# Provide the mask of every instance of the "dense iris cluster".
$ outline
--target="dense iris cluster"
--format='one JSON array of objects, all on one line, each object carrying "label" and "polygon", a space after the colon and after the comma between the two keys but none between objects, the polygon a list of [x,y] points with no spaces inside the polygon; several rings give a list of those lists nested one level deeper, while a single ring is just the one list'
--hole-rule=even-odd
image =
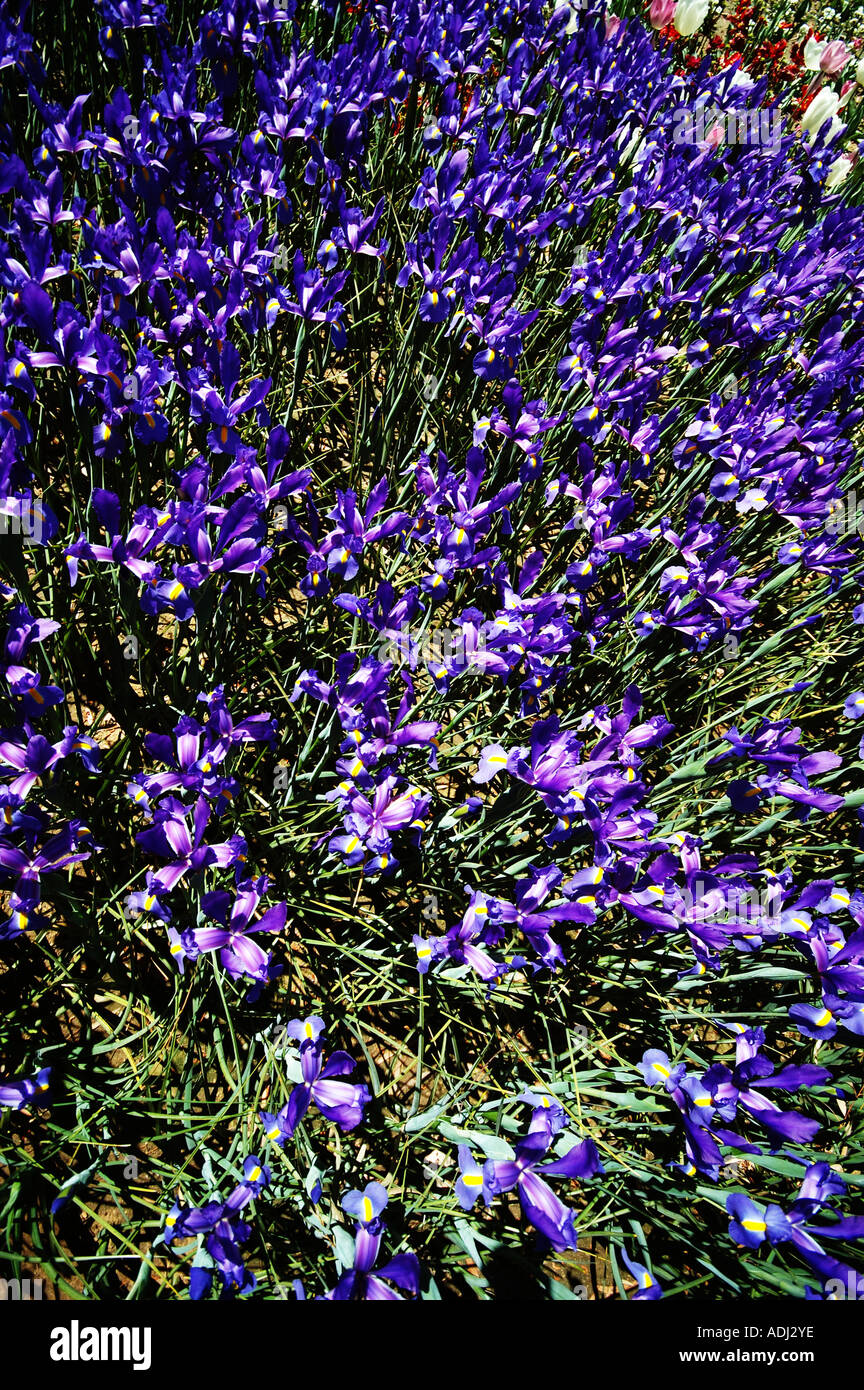
[{"label": "dense iris cluster", "polygon": [[53,782],[71,772],[63,764],[79,762],[90,773],[98,772],[99,750],[96,741],[69,724],[53,743],[36,727],[39,720],[54,713],[54,721],[66,696],[57,686],[43,684],[39,672],[21,663],[25,657],[33,658],[32,647],[45,641],[61,625],[53,620],[34,618],[23,603],[12,609],[4,643],[4,674],[21,723],[3,730],[0,745],[0,763],[15,774],[0,790],[0,860],[8,892],[5,917],[0,928],[0,940],[7,941],[48,924],[40,909],[44,876],[85,860],[97,849],[90,828],[79,818],[60,823],[39,803],[38,792],[46,780]]},{"label": "dense iris cluster", "polygon": [[[864,899],[848,868],[862,754],[848,736],[864,705],[850,673],[823,738],[816,680],[765,677],[760,691],[690,728],[663,683],[679,668],[719,671],[812,641],[824,620],[860,641],[864,545],[845,516],[864,415],[864,213],[847,148],[830,64],[803,134],[771,71],[677,61],[694,30],[659,33],[673,20],[528,0],[223,1],[182,37],[168,4],[98,0],[95,16],[104,86],[61,99],[18,7],[0,0],[0,66],[11,81],[0,111],[0,520],[26,540],[10,563],[3,662],[9,721],[0,734],[0,945],[11,970],[18,937],[59,930],[77,888],[118,901],[176,987],[217,980],[201,1018],[227,1013],[244,1115],[204,1179],[216,1191],[261,1124],[275,1162],[249,1157],[229,1198],[173,1205],[161,1244],[194,1254],[189,1296],[250,1294],[261,1284],[239,1249],[253,1238],[247,1207],[288,1193],[298,1228],[334,1250],[341,1275],[325,1300],[417,1297],[426,1276],[408,1246],[379,1265],[388,1180],[413,1227],[450,1222],[474,1269],[483,1259],[468,1219],[481,1196],[491,1223],[514,1194],[544,1253],[580,1252],[576,1216],[547,1179],[616,1184],[630,1161],[597,1105],[631,1106],[635,1070],[658,1128],[640,1139],[660,1174],[713,1183],[739,1246],[784,1245],[825,1285],[852,1267],[823,1253],[820,1238],[858,1239],[862,1218],[808,1225],[846,1186],[815,1143],[810,1089],[826,1106],[853,1099],[811,1055],[829,1039],[853,1047],[864,1034]],[[573,957],[620,920],[629,930],[620,964],[642,950],[666,992],[716,986],[702,1043],[618,1033],[601,1082],[536,1055],[521,1094],[468,1068],[454,1084],[423,1092],[421,1052],[412,1107],[391,1128],[413,1134],[428,1111],[458,1155],[438,1154],[422,1194],[370,1144],[371,1182],[341,1199],[355,1237],[335,1224],[322,1153],[373,1121],[402,1082],[401,1037],[386,1056],[391,1080],[324,1043],[323,996],[308,911],[390,913],[386,949],[407,998],[479,986],[477,1007],[514,1009],[579,983]],[[708,109],[776,114],[782,137],[764,145],[676,139],[677,114]],[[735,1001],[719,985],[764,962],[765,979],[787,981],[772,1058],[762,1025],[713,1017]],[[720,1191],[731,1165],[765,1156],[807,1170],[786,1210]],[[38,646],[92,632],[74,702],[98,718],[93,736],[64,718],[74,696],[31,667]],[[226,997],[241,1008],[291,1012],[264,1083],[241,1057]],[[599,1225],[635,1299],[657,1299],[675,1276],[630,1257],[631,1230]],[[69,809],[77,802],[129,819],[122,864]],[[48,1068],[0,1087],[2,1107],[45,1104]],[[328,450],[322,439],[344,390],[363,429]],[[250,650],[246,686],[217,653],[228,629]],[[519,853],[504,862],[504,818],[517,819]],[[437,892],[419,933],[413,900],[431,884]],[[686,1161],[666,1163],[665,1140],[681,1127]],[[275,824],[295,825],[301,846],[269,838]],[[784,835],[812,846],[787,863]],[[507,1107],[532,1106],[525,1134]],[[802,1114],[764,1093],[798,1094]],[[43,900],[66,870],[57,907]],[[517,1039],[519,1014],[497,1016]]]}]

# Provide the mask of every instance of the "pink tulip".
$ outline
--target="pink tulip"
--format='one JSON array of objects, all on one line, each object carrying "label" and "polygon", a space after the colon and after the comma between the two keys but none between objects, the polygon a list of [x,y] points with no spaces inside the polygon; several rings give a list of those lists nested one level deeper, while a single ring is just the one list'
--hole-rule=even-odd
[{"label": "pink tulip", "polygon": [[649,11],[650,23],[655,30],[661,30],[671,23],[674,17],[676,5],[676,0],[652,0]]},{"label": "pink tulip", "polygon": [[605,36],[607,40],[612,38],[617,34],[622,22],[621,18],[607,12],[604,17],[605,21]]},{"label": "pink tulip", "polygon": [[852,55],[842,41],[835,40],[830,42],[822,53],[819,66],[822,73],[830,77],[837,75],[846,65]]}]

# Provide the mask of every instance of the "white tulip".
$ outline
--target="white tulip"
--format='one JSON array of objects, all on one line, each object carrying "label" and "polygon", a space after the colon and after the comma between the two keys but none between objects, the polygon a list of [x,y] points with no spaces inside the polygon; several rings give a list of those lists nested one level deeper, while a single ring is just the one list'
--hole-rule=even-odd
[{"label": "white tulip", "polygon": [[830,88],[824,86],[817,94],[807,109],[802,119],[802,127],[814,138],[823,124],[835,117],[839,106],[840,99],[838,94]]},{"label": "white tulip", "polygon": [[846,129],[846,123],[842,122],[838,117],[833,116],[826,138],[826,144],[829,144],[835,137]]},{"label": "white tulip", "polygon": [[836,158],[829,168],[824,187],[826,191],[832,189],[844,181],[853,167],[852,159],[841,155]]},{"label": "white tulip", "polygon": [[819,71],[821,59],[824,52],[828,45],[828,41],[818,41],[810,37],[804,47],[804,64],[807,69],[811,71]]},{"label": "white tulip", "polygon": [[864,57],[862,57],[857,64],[855,75],[856,82],[860,85],[864,86]]},{"label": "white tulip", "polygon": [[710,10],[710,0],[678,0],[673,21],[674,26],[678,33],[684,37],[692,36],[701,28]]}]

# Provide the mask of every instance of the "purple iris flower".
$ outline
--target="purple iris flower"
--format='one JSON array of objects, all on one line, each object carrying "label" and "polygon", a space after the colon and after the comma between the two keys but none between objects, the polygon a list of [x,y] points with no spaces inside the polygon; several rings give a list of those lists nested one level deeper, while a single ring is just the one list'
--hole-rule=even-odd
[{"label": "purple iris flower", "polygon": [[292,270],[296,299],[283,298],[272,311],[268,307],[268,328],[275,321],[280,306],[311,323],[321,323],[329,325],[334,346],[341,349],[347,340],[342,320],[345,308],[336,297],[348,280],[348,271],[336,272],[325,279],[315,266],[307,268],[302,250],[298,249],[294,255]]},{"label": "purple iris flower", "polygon": [[3,647],[4,669],[8,675],[8,668],[20,665],[32,645],[42,643],[49,636],[60,629],[60,624],[53,620],[33,618],[25,604],[19,604],[6,615],[7,629]]},{"label": "purple iris flower", "polygon": [[199,1208],[183,1208],[176,1202],[166,1218],[163,1239],[166,1246],[191,1237],[204,1236],[204,1248],[211,1262],[210,1266],[194,1266],[190,1274],[190,1298],[197,1301],[205,1297],[211,1288],[214,1267],[220,1276],[223,1297],[252,1292],[256,1286],[256,1278],[243,1264],[240,1247],[250,1236],[252,1228],[238,1215],[250,1202],[257,1198],[270,1181],[270,1169],[252,1155],[244,1160],[242,1178],[225,1201],[212,1201]]},{"label": "purple iris flower", "polygon": [[478,1195],[482,1195],[486,1207],[490,1206],[495,1196],[495,1189],[488,1183],[485,1166],[481,1167],[474,1159],[468,1146],[463,1144],[458,1147],[458,1157],[460,1173],[455,1185],[456,1197],[463,1210],[469,1211],[476,1202]]},{"label": "purple iris flower", "polygon": [[393,850],[392,834],[401,829],[423,830],[426,812],[431,798],[412,787],[397,796],[397,778],[386,777],[376,788],[370,801],[357,791],[349,792],[346,804],[348,808],[344,817],[346,834],[333,836],[329,843],[329,852],[342,854],[349,866],[363,862],[370,850],[373,857],[364,863],[366,872],[392,872],[398,863]]},{"label": "purple iris flower", "polygon": [[481,1194],[488,1206],[494,1196],[516,1187],[525,1216],[552,1248],[559,1251],[577,1248],[575,1214],[561,1202],[540,1174],[547,1174],[583,1180],[604,1172],[593,1140],[585,1139],[571,1147],[563,1157],[541,1163],[548,1150],[552,1136],[545,1114],[541,1109],[541,1119],[517,1145],[513,1159],[487,1159],[482,1171],[481,1181],[477,1181],[478,1171],[466,1146],[460,1148],[460,1176],[457,1182],[457,1194],[461,1205],[467,1210]]},{"label": "purple iris flower", "polygon": [[747,758],[765,764],[769,771],[752,779],[736,779],[729,783],[727,792],[735,810],[741,813],[757,809],[764,797],[781,796],[800,806],[799,818],[806,819],[811,806],[830,814],[844,805],[844,797],[811,788],[809,780],[813,775],[838,768],[843,761],[839,756],[826,750],[808,754],[800,742],[801,728],[792,727],[788,719],[774,722],[764,720],[753,733],[742,735],[734,726],[723,736],[732,749],[709,760],[706,766],[711,769],[730,756]]},{"label": "purple iris flower", "polygon": [[45,1106],[49,1105],[50,1080],[52,1068],[48,1067],[39,1071],[34,1078],[26,1078],[19,1081],[0,1085],[0,1106],[20,1110],[33,1101],[38,1105]]},{"label": "purple iris flower", "polygon": [[[667,1055],[653,1048],[645,1053],[639,1067],[648,1085],[662,1084],[681,1111],[688,1160],[693,1169],[717,1178],[723,1161],[719,1144],[731,1144],[747,1152],[748,1146],[740,1135],[724,1127],[741,1112],[751,1116],[767,1130],[773,1151],[790,1141],[807,1143],[819,1129],[818,1122],[793,1111],[785,1111],[761,1092],[765,1087],[792,1092],[808,1086],[821,1086],[832,1077],[829,1071],[813,1064],[778,1067],[760,1051],[766,1038],[762,1029],[735,1025],[729,1030],[736,1034],[736,1051],[734,1068],[717,1062],[700,1076],[687,1073],[683,1063],[673,1068]],[[760,1152],[757,1146],[750,1146],[750,1151]]]},{"label": "purple iris flower", "polygon": [[95,740],[85,735],[79,735],[77,726],[70,726],[64,729],[63,739],[52,745],[43,735],[29,733],[26,728],[15,737],[0,738],[0,761],[19,773],[8,785],[9,790],[15,795],[25,798],[33,785],[74,751],[79,753],[84,764],[90,771],[98,771],[99,748]]},{"label": "purple iris flower", "polygon": [[662,1297],[662,1288],[655,1278],[649,1271],[647,1267],[630,1258],[626,1249],[622,1248],[620,1252],[624,1262],[631,1274],[637,1281],[637,1291],[632,1295],[633,1301],[657,1300]]},{"label": "purple iris flower", "polygon": [[364,511],[359,510],[356,493],[350,490],[343,492],[336,490],[337,505],[327,514],[336,524],[326,538],[327,562],[330,571],[346,581],[354,578],[359,568],[359,557],[367,545],[373,545],[407,525],[411,519],[403,512],[397,512],[375,526],[371,523],[386,504],[389,488],[386,478],[382,478],[371,490]]},{"label": "purple iris flower", "polygon": [[668,1056],[659,1049],[649,1049],[644,1054],[642,1060],[637,1066],[644,1078],[647,1085],[652,1086],[662,1084],[667,1091],[673,1093],[680,1084],[686,1073],[686,1066],[683,1062],[673,1066]]},{"label": "purple iris flower", "polygon": [[344,1132],[354,1129],[362,1122],[365,1106],[371,1102],[371,1093],[366,1085],[332,1079],[348,1075],[355,1070],[356,1064],[345,1051],[338,1050],[325,1059],[323,1053],[324,1021],[315,1015],[303,1020],[293,1020],[286,1025],[286,1035],[300,1042],[300,1058],[303,1081],[292,1090],[287,1104],[276,1115],[261,1111],[266,1137],[275,1140],[281,1147],[287,1139],[293,1137],[296,1127],[313,1101],[323,1116]]},{"label": "purple iris flower", "polygon": [[380,1218],[388,1200],[386,1190],[380,1183],[370,1182],[363,1191],[351,1190],[343,1199],[342,1208],[356,1219],[353,1268],[345,1272],[333,1290],[324,1296],[325,1301],[397,1301],[402,1297],[384,1281],[389,1281],[413,1297],[418,1295],[421,1274],[419,1262],[413,1253],[407,1252],[398,1255],[376,1269],[375,1265],[386,1225]]},{"label": "purple iris flower", "polygon": [[550,927],[560,923],[589,924],[594,921],[595,913],[591,905],[559,899],[547,904],[546,900],[563,879],[563,872],[553,864],[544,868],[530,867],[530,877],[518,880],[515,886],[516,905],[495,899],[495,920],[503,924],[513,924],[523,933],[544,964],[553,969],[565,963],[564,950],[550,937]]},{"label": "purple iris flower", "polygon": [[26,931],[45,925],[45,920],[35,912],[41,897],[43,875],[87,860],[95,848],[89,828],[76,819],[51,836],[37,849],[32,843],[25,849],[0,839],[0,870],[6,875],[14,875],[17,881],[9,896],[10,917],[0,926],[0,939],[10,939]]},{"label": "purple iris flower", "polygon": [[[845,1183],[823,1162],[807,1165],[804,1179],[795,1198],[786,1212],[776,1204],[762,1205],[741,1194],[730,1194],[726,1203],[730,1218],[729,1235],[740,1245],[755,1249],[767,1240],[772,1247],[787,1242],[821,1278],[824,1286],[833,1279],[850,1286],[860,1294],[864,1289],[864,1277],[824,1251],[821,1241],[825,1239],[858,1240],[864,1233],[864,1217],[842,1217],[831,1203],[845,1191]],[[839,1218],[827,1226],[813,1226],[808,1223],[824,1206]]]},{"label": "purple iris flower", "polygon": [[265,876],[255,881],[239,883],[235,896],[226,891],[206,892],[201,899],[201,912],[222,923],[222,927],[195,927],[181,933],[169,929],[172,955],[182,972],[183,958],[196,959],[199,953],[218,950],[222,966],[233,979],[248,977],[266,984],[272,976],[271,955],[250,938],[252,934],[264,933],[277,934],[283,930],[287,916],[287,904],[275,904],[254,921],[254,916],[269,885]]},{"label": "purple iris flower", "polygon": [[204,842],[204,836],[212,813],[204,796],[199,796],[194,806],[192,831],[186,821],[190,810],[174,797],[168,797],[154,814],[154,827],[137,833],[136,842],[142,849],[172,860],[167,866],[154,872],[154,881],[165,891],[175,887],[187,873],[214,866],[225,867],[245,859],[246,842],[241,835],[232,836],[228,841],[213,845]]}]

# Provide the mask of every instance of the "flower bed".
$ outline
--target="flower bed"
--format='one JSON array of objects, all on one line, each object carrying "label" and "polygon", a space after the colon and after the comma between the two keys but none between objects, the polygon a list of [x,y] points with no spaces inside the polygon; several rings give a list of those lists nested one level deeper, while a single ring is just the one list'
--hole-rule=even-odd
[{"label": "flower bed", "polygon": [[723,17],[701,0],[601,8],[511,0],[227,1],[220,9],[106,0],[27,15],[0,4],[2,257],[0,459],[4,621],[0,965],[0,1157],[12,1180],[2,1255],[12,1271],[43,1271],[61,1297],[422,1299],[860,1296],[864,945],[861,643],[864,217],[858,150],[860,47],[742,4]]}]

